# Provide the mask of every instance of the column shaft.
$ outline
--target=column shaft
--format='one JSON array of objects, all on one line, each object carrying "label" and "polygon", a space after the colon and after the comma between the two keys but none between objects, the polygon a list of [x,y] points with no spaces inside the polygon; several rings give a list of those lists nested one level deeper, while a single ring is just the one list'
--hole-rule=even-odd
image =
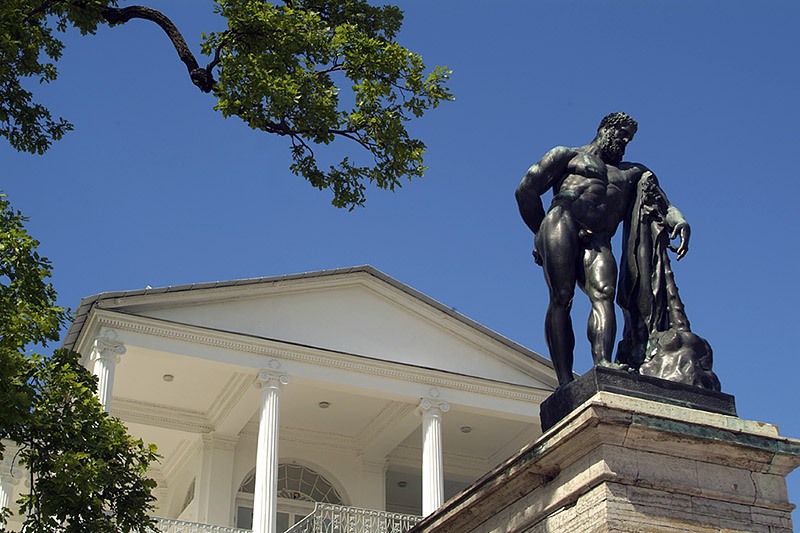
[{"label": "column shaft", "polygon": [[449,409],[448,403],[424,399],[419,406],[422,414],[423,459],[422,484],[422,507],[423,517],[431,514],[444,503],[444,485],[443,456],[441,428],[441,414]]},{"label": "column shaft", "polygon": [[280,385],[289,383],[287,377],[262,371],[259,376],[259,383],[262,388],[260,407],[258,439],[257,446],[255,489],[254,498],[253,533],[276,533],[278,448],[279,440],[279,407]]},{"label": "column shaft", "polygon": [[95,361],[93,372],[98,378],[98,385],[97,396],[107,412],[110,410],[116,364],[115,357],[110,357],[100,356]]},{"label": "column shaft", "polygon": [[14,484],[8,481],[5,476],[0,475],[0,510],[6,508],[10,508],[11,505],[13,492],[14,488]]},{"label": "column shaft", "polygon": [[12,512],[17,513],[19,509],[14,500],[15,488],[24,475],[25,469],[15,461],[16,455],[19,450],[18,446],[6,440],[5,445],[4,456],[0,462],[0,511],[5,508],[10,508]]}]

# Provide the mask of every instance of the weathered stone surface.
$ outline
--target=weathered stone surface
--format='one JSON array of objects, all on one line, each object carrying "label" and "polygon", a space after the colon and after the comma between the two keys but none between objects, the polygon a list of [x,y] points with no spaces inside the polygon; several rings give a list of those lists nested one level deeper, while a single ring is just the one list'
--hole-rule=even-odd
[{"label": "weathered stone surface", "polygon": [[687,421],[697,425],[730,430],[747,434],[771,437],[780,437],[777,426],[763,422],[746,420],[732,415],[727,416],[695,409],[617,394],[599,394],[591,399],[591,406],[603,406],[622,413],[628,413],[629,418],[645,416],[658,417],[666,420]]},{"label": "weathered stone surface", "polygon": [[[736,439],[736,434],[731,434],[731,442],[726,442],[720,438],[712,439],[714,446],[708,446],[709,439],[708,435],[704,436],[682,433],[684,423],[676,424],[673,431],[669,431],[671,424],[665,422],[659,425],[663,426],[664,432],[655,432],[646,421],[640,418],[629,429],[626,435],[625,446],[630,448],[639,449],[665,455],[674,455],[703,462],[725,464],[751,471],[758,471],[767,465],[774,454],[772,450],[754,447],[743,447]],[[698,424],[703,433],[714,433],[713,427],[706,424]],[[722,429],[726,433],[731,433],[726,429]]]},{"label": "weathered stone surface", "polygon": [[777,503],[788,501],[787,487],[783,476],[754,472],[751,476],[754,483],[756,496],[755,503],[761,506],[770,507]]},{"label": "weathered stone surface", "polygon": [[650,508],[650,515],[654,518],[669,518],[680,521],[685,522],[691,514],[691,505],[692,497],[678,492],[669,492],[632,485],[618,486],[610,484],[611,488],[619,494],[617,499],[633,509],[642,508]]},{"label": "weathered stone surface", "polygon": [[751,516],[754,523],[764,525],[770,527],[770,531],[783,531],[792,532],[792,523],[790,515],[786,512],[758,508],[751,509]]},{"label": "weathered stone surface", "polygon": [[699,485],[696,462],[678,457],[663,455],[643,451],[634,450],[630,452],[630,460],[636,461],[638,474],[637,479],[638,485],[656,488],[681,487],[685,493],[693,493],[698,490]]},{"label": "weathered stone surface", "polygon": [[776,427],[737,418],[603,392],[593,397],[554,428],[412,529],[413,533],[547,533],[552,532],[599,533],[690,532],[700,533],[791,532],[791,505],[787,499],[785,475],[800,464],[800,441],[779,436]]},{"label": "weathered stone surface", "polygon": [[751,503],[755,501],[756,493],[755,484],[752,477],[752,473],[739,468],[719,464],[715,464],[699,461],[695,461],[699,483],[700,492],[702,496],[716,499]]}]

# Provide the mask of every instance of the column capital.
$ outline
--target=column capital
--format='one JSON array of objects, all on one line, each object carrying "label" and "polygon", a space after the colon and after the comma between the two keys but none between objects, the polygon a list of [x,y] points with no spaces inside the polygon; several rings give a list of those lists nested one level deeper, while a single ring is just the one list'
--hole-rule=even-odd
[{"label": "column capital", "polygon": [[126,348],[123,342],[119,340],[116,330],[108,328],[104,328],[99,335],[94,341],[92,347],[91,360],[96,361],[100,360],[111,361],[118,363],[122,354],[126,353]]},{"label": "column capital", "polygon": [[279,371],[270,369],[263,369],[259,371],[255,384],[257,388],[262,389],[269,388],[278,389],[283,385],[288,385],[289,381],[288,375]]},{"label": "column capital", "polygon": [[103,328],[93,342],[90,360],[92,366],[91,370],[98,377],[97,388],[97,396],[107,413],[110,407],[116,365],[120,360],[120,356],[126,352],[125,344],[118,339],[117,332],[110,328]]},{"label": "column capital", "polygon": [[430,398],[422,398],[417,408],[417,412],[423,416],[439,416],[443,413],[449,411],[450,405],[446,402],[438,399]]},{"label": "column capital", "polygon": [[202,433],[201,438],[202,446],[212,449],[230,451],[234,451],[238,442],[239,437],[236,435],[230,435],[213,432],[208,433]]},{"label": "column capital", "polygon": [[388,468],[388,460],[385,458],[379,458],[367,456],[360,454],[357,457],[359,463],[364,472],[368,472],[385,475]]}]

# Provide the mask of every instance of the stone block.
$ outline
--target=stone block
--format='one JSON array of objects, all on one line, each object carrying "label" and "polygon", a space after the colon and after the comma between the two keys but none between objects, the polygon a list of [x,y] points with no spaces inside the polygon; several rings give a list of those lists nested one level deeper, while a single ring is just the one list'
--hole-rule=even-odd
[{"label": "stone block", "polygon": [[[720,464],[742,468],[751,471],[761,471],[767,469],[770,462],[774,456],[774,451],[744,446],[740,443],[715,440],[713,446],[709,446],[709,438],[692,434],[688,435],[680,433],[685,422],[670,428],[669,421],[661,422],[663,427],[656,429],[645,424],[639,419],[634,418],[627,432],[624,447],[643,450],[666,455],[672,455],[704,462]],[[701,433],[704,426],[698,426]]]},{"label": "stone block", "polygon": [[654,488],[675,490],[685,493],[695,493],[699,491],[699,486],[697,468],[697,462],[693,460],[636,450],[631,453],[638,467],[637,485]]},{"label": "stone block", "polygon": [[755,490],[756,496],[755,503],[761,506],[786,510],[792,510],[785,507],[788,500],[787,485],[784,477],[772,474],[766,474],[758,472],[753,472],[751,477],[755,485]]},{"label": "stone block", "polygon": [[692,497],[692,509],[694,513],[700,516],[710,518],[716,518],[715,523],[720,523],[728,521],[732,522],[732,526],[747,524],[751,522],[751,510],[750,506],[736,503],[700,497]]},{"label": "stone block", "polygon": [[[561,508],[550,514],[541,518],[535,523],[525,525],[524,532],[529,533],[550,533],[572,531],[582,531],[594,533],[603,533],[610,532],[607,525],[606,509],[603,504],[607,496],[605,487],[598,487],[587,492],[572,505]],[[510,531],[524,531],[522,530],[514,529]]]},{"label": "stone block", "polygon": [[701,495],[713,498],[749,504],[753,503],[756,497],[756,488],[751,472],[740,469],[722,465],[696,461],[697,477]]},{"label": "stone block", "polygon": [[752,521],[757,524],[763,525],[775,529],[788,531],[792,531],[792,524],[790,512],[786,511],[773,510],[760,508],[754,508],[751,513]]},{"label": "stone block", "polygon": [[687,519],[691,513],[691,496],[684,494],[653,489],[632,485],[624,487],[625,492],[623,496],[632,507],[640,509],[648,509],[648,513],[655,516],[678,517],[684,515]]}]

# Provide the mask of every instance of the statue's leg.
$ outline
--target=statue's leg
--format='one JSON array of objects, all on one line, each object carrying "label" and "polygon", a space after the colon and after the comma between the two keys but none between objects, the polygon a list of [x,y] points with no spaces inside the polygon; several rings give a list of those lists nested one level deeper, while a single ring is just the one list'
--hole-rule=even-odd
[{"label": "statue's leg", "polygon": [[576,282],[576,274],[580,253],[576,227],[569,213],[558,206],[548,213],[536,237],[537,248],[542,256],[545,279],[548,285],[550,298],[545,323],[546,340],[559,383],[562,387],[573,380],[573,355],[575,340],[570,314]]},{"label": "statue's leg", "polygon": [[583,253],[583,272],[585,276],[581,285],[591,303],[591,309],[587,330],[595,365],[602,366],[618,366],[612,364],[612,357],[616,333],[616,320],[614,306],[614,300],[616,288],[617,266],[608,240],[595,237]]}]

